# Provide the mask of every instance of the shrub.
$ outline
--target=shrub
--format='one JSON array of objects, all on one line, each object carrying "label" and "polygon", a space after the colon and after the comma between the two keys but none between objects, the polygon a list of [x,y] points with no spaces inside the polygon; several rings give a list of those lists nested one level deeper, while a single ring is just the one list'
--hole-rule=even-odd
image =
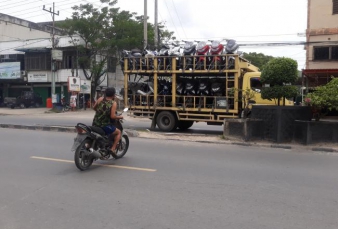
[{"label": "shrub", "polygon": [[262,98],[271,100],[276,98],[280,106],[280,101],[283,97],[283,105],[285,105],[285,98],[289,98],[297,96],[298,90],[296,86],[291,85],[296,82],[298,78],[297,62],[290,58],[286,58],[277,58],[273,59],[267,63],[262,72],[261,77],[261,82],[263,83],[262,94]]},{"label": "shrub", "polygon": [[310,93],[309,92],[304,100],[304,103],[311,106],[313,111],[314,110],[320,113],[318,114],[318,120],[321,115],[320,112],[324,108],[330,111],[334,109],[338,111],[338,78],[333,78],[328,84],[321,86],[317,87],[314,92]]}]

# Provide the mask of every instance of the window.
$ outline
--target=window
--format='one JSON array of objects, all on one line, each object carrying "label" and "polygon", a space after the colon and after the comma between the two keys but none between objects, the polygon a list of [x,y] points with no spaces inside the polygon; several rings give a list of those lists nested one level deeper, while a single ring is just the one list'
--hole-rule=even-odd
[{"label": "window", "polygon": [[75,69],[76,67],[76,57],[72,56],[66,56],[64,57],[63,58],[64,65],[63,68],[66,69]]},{"label": "window", "polygon": [[109,57],[107,60],[108,72],[114,72],[112,73],[116,72],[116,70],[117,58],[113,57]]},{"label": "window", "polygon": [[262,88],[262,84],[260,80],[260,78],[252,78],[250,79],[251,89],[253,90],[259,93],[260,93]]},{"label": "window", "polygon": [[333,2],[333,14],[338,14],[338,0],[332,0]]},{"label": "window", "polygon": [[314,59],[317,60],[328,60],[329,58],[329,47],[314,47]]},{"label": "window", "polygon": [[30,70],[50,70],[50,54],[42,53],[26,53],[25,58],[25,69],[29,71]]},{"label": "window", "polygon": [[338,46],[334,47],[332,47],[331,52],[331,59],[334,60],[338,60]]},{"label": "window", "polygon": [[338,46],[327,46],[323,47],[314,47],[314,60],[316,61],[320,61],[324,60],[325,61],[334,60],[338,60]]}]

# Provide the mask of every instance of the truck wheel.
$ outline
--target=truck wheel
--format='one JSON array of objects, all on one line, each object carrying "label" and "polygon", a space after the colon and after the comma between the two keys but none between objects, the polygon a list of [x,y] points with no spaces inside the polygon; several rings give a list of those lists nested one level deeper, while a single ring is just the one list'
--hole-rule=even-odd
[{"label": "truck wheel", "polygon": [[18,106],[22,109],[24,109],[26,107],[24,103],[22,103]]},{"label": "truck wheel", "polygon": [[16,107],[13,105],[11,105],[10,108],[13,109]]},{"label": "truck wheel", "polygon": [[35,107],[38,108],[40,107],[40,104],[39,103],[35,103]]},{"label": "truck wheel", "polygon": [[158,126],[160,130],[165,131],[170,131],[175,130],[177,126],[177,122],[176,118],[172,112],[167,111],[163,111],[159,113],[156,120]]},{"label": "truck wheel", "polygon": [[179,121],[178,123],[178,127],[180,130],[184,130],[188,129],[193,125],[194,121]]}]

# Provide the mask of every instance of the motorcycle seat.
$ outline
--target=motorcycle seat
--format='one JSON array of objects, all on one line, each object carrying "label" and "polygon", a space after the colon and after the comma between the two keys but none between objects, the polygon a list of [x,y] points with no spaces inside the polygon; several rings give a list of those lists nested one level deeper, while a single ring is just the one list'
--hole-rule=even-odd
[{"label": "motorcycle seat", "polygon": [[131,52],[132,54],[139,53],[141,54],[141,50],[137,49],[132,49]]},{"label": "motorcycle seat", "polygon": [[89,127],[92,131],[97,133],[103,136],[105,136],[105,133],[103,129],[99,127],[89,126]]}]

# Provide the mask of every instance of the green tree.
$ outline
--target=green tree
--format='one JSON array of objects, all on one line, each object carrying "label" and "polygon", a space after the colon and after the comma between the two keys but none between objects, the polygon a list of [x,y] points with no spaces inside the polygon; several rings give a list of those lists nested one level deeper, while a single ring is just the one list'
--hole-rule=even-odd
[{"label": "green tree", "polygon": [[84,42],[84,46],[78,46],[79,56],[78,61],[80,66],[83,71],[86,78],[91,81],[92,90],[92,94],[94,94],[97,87],[102,81],[107,70],[106,64],[108,59],[116,48],[113,40],[109,38],[110,33],[113,22],[111,15],[114,9],[110,7],[116,4],[117,0],[112,1],[108,0],[101,0],[101,3],[106,5],[100,9],[94,8],[92,4],[86,4],[78,6],[76,5],[72,7],[73,11],[71,18],[59,23],[58,26],[64,29],[65,33],[71,37],[74,42],[74,37],[78,36],[82,38]]},{"label": "green tree", "polygon": [[[94,94],[97,86],[101,84],[107,71],[107,60],[114,59],[113,63],[117,63],[116,59],[119,59],[119,54],[122,49],[128,49],[137,48],[142,49],[144,44],[143,31],[143,16],[137,16],[137,14],[126,11],[120,11],[120,8],[113,8],[117,4],[117,0],[101,0],[102,8],[96,8],[90,3],[86,4],[76,5],[72,7],[73,11],[71,18],[67,18],[65,21],[58,23],[58,26],[64,30],[66,34],[73,38],[80,35],[86,45],[77,47],[79,51],[79,57],[78,62],[87,79],[91,80],[92,88],[92,94]],[[164,27],[160,24],[160,31],[161,39],[172,37],[173,33],[163,29]],[[154,26],[148,23],[148,38],[154,38]],[[150,45],[154,47],[154,39],[149,39]]]},{"label": "green tree", "polygon": [[275,58],[269,61],[265,66],[261,74],[261,82],[265,85],[269,85],[262,88],[262,98],[271,100],[276,98],[278,102],[278,107],[280,104],[280,99],[284,98],[283,99],[283,105],[285,105],[285,98],[289,98],[294,97],[299,93],[297,87],[292,85],[297,81],[298,77],[297,62],[290,58],[281,58]]},{"label": "green tree", "polygon": [[271,56],[265,55],[262,53],[251,52],[249,53],[243,53],[243,57],[248,60],[254,65],[260,69],[261,71],[267,63],[275,57]]}]

